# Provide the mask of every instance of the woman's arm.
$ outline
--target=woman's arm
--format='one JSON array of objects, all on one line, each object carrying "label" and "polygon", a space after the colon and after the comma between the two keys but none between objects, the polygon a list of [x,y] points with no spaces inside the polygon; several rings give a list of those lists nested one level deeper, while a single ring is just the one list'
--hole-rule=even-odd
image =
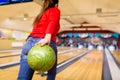
[{"label": "woman's arm", "polygon": [[60,11],[56,8],[51,8],[48,13],[49,16],[48,21],[49,19],[48,25],[46,29],[46,34],[44,38],[35,44],[40,44],[42,46],[46,44],[50,44],[51,38],[52,35],[55,29],[56,25],[57,24],[58,24],[60,17]]}]

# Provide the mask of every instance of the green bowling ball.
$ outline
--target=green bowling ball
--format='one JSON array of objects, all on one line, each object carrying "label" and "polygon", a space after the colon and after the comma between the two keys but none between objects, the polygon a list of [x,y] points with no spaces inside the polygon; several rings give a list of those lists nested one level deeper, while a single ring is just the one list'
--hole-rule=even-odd
[{"label": "green bowling ball", "polygon": [[32,47],[28,53],[27,59],[28,61],[29,66],[34,70],[36,71],[43,72],[50,70],[54,65],[56,60],[56,58],[54,50],[48,45],[40,46],[41,45],[36,45]]}]

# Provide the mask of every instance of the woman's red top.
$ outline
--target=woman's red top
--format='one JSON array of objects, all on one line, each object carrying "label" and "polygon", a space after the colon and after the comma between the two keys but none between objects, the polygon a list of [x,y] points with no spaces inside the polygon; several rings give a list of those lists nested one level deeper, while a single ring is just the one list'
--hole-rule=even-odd
[{"label": "woman's red top", "polygon": [[37,25],[33,27],[32,32],[31,31],[30,36],[40,38],[44,38],[47,33],[52,35],[51,38],[52,41],[56,42],[56,35],[58,32],[60,28],[59,19],[60,21],[60,10],[56,7],[51,7],[53,8],[49,8],[43,15]]}]

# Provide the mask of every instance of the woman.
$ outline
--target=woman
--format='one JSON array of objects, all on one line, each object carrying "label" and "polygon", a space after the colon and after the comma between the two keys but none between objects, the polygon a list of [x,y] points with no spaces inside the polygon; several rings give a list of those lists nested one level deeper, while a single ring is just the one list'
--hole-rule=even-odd
[{"label": "woman", "polygon": [[[22,50],[21,58],[20,63],[20,68],[18,76],[18,80],[32,80],[32,77],[34,73],[34,69],[33,71],[29,66],[27,62],[27,55],[29,50],[35,45],[40,45],[44,46],[46,44],[50,45],[54,50],[56,54],[56,60],[57,58],[57,50],[55,42],[56,44],[56,35],[58,32],[60,27],[59,23],[60,17],[60,10],[58,8],[58,0],[43,0],[44,2],[43,1],[43,6],[40,13],[38,15],[33,23],[33,29],[28,38]],[[56,73],[57,59],[55,64],[48,72],[47,80],[55,80]]]}]

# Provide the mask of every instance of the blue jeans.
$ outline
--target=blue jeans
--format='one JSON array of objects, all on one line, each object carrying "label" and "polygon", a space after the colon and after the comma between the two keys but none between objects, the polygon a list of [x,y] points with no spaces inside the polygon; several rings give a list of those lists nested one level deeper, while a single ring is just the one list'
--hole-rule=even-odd
[{"label": "blue jeans", "polygon": [[[17,80],[32,80],[33,74],[34,74],[34,70],[32,70],[28,64],[27,60],[27,56],[28,52],[34,45],[34,44],[40,40],[42,39],[40,38],[29,37],[24,46],[22,50],[20,63],[20,67],[19,71],[18,78]],[[57,48],[54,42],[52,41],[51,40],[50,45],[53,49],[55,51],[56,57],[56,62],[54,66],[49,70],[47,76],[47,80],[55,80],[56,74],[57,60]]]}]

